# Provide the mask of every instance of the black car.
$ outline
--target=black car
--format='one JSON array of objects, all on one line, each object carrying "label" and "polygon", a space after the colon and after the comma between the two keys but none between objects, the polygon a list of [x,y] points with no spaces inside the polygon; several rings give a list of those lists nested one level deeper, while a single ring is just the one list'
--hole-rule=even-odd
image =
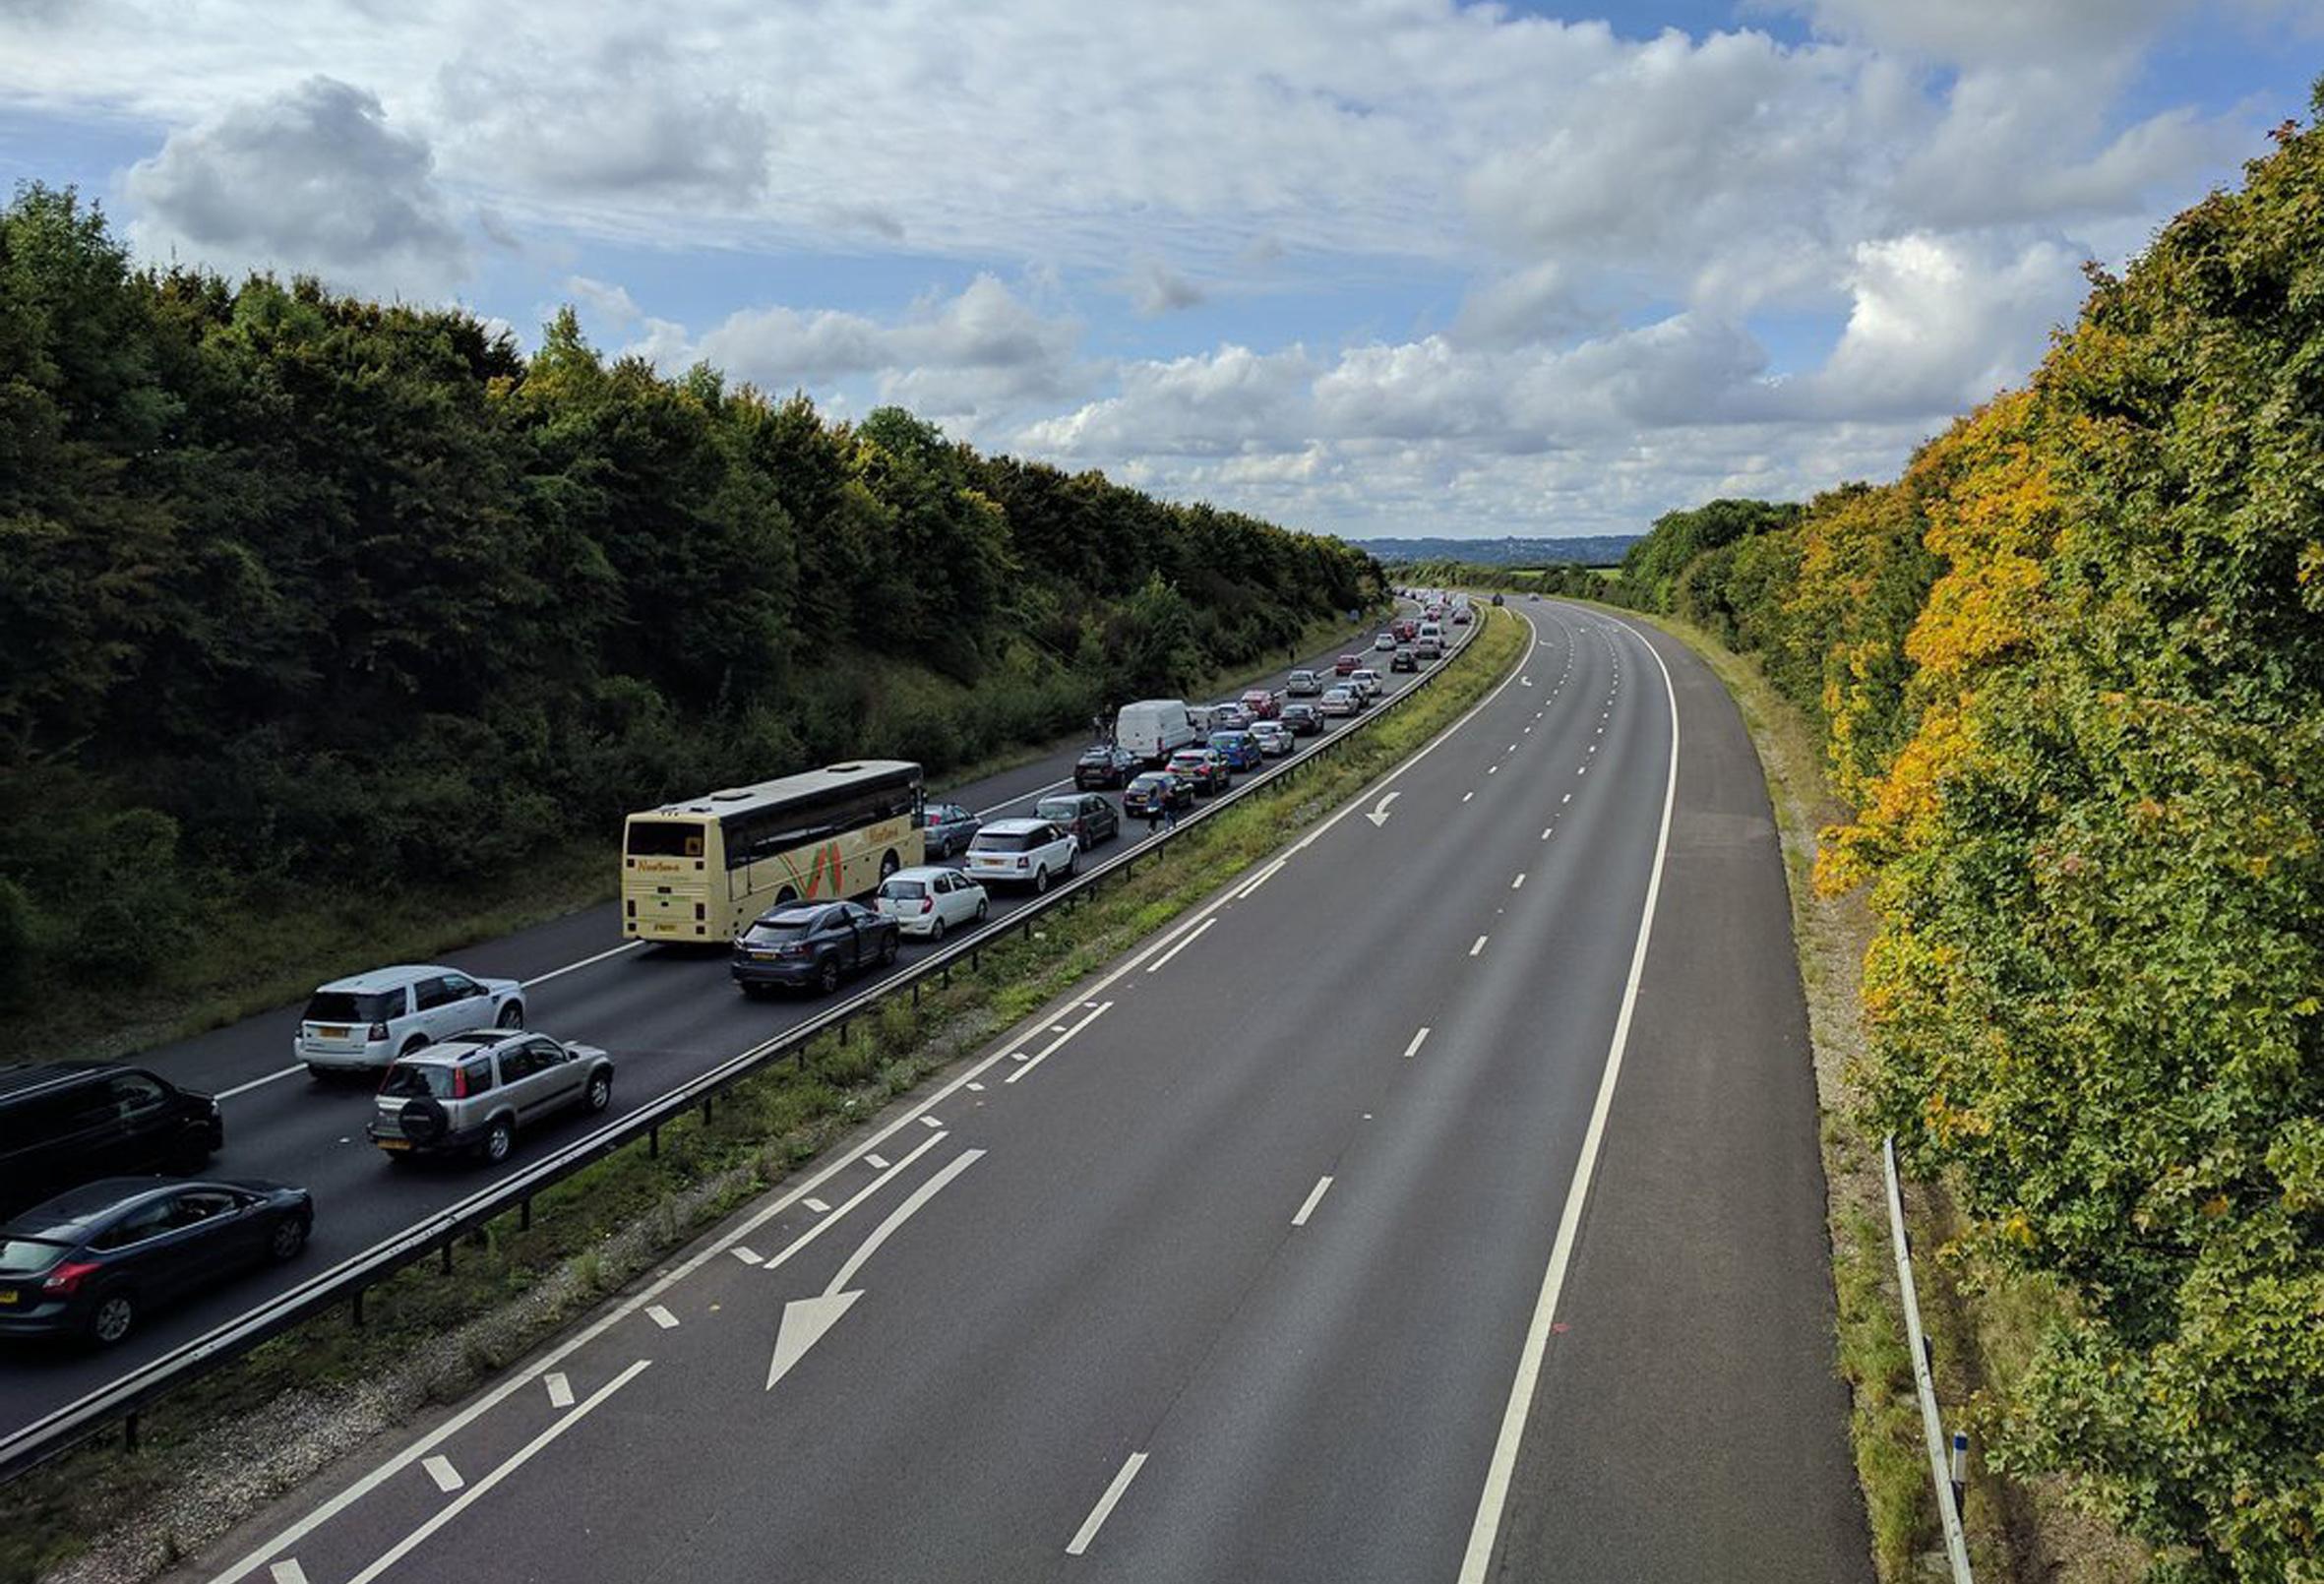
[{"label": "black car", "polygon": [[1126,750],[1113,745],[1099,744],[1085,751],[1076,762],[1072,778],[1076,790],[1125,788],[1131,778],[1139,771],[1140,762]]},{"label": "black car", "polygon": [[1132,780],[1124,795],[1123,805],[1125,814],[1135,818],[1145,818],[1157,807],[1167,809],[1190,809],[1195,804],[1196,795],[1193,781],[1167,771],[1154,771],[1139,774]]},{"label": "black car", "polygon": [[1318,707],[1313,703],[1303,701],[1286,701],[1279,721],[1296,736],[1317,735],[1324,730],[1325,721]]},{"label": "black car", "polygon": [[1399,645],[1391,656],[1390,669],[1395,672],[1418,672],[1418,660],[1416,652],[1410,645]]},{"label": "black car", "polygon": [[213,1096],[179,1088],[146,1069],[92,1062],[0,1066],[0,1214],[52,1196],[78,1183],[108,1176],[163,1170],[196,1173],[222,1144],[222,1118]]},{"label": "black car", "polygon": [[762,916],[735,942],[730,966],[732,976],[745,995],[758,996],[777,987],[812,988],[825,995],[835,990],[844,974],[894,962],[901,937],[895,920],[856,903],[844,902],[781,906]]},{"label": "black car", "polygon": [[312,1225],[312,1199],[304,1188],[257,1180],[171,1181],[150,1177],[113,1177],[71,1189],[0,1224],[0,1336],[77,1336],[107,1346],[123,1341],[148,1313],[249,1265],[293,1259],[305,1247]]},{"label": "black car", "polygon": [[1120,818],[1110,801],[1092,792],[1043,798],[1036,806],[1033,817],[1052,822],[1072,832],[1084,852],[1120,834]]}]

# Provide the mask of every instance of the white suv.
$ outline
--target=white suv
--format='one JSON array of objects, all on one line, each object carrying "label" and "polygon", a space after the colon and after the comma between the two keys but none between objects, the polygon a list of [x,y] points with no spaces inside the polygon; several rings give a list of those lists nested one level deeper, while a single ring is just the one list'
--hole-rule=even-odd
[{"label": "white suv", "polygon": [[514,980],[479,979],[440,965],[403,965],[377,970],[324,984],[310,998],[294,1039],[294,1056],[314,1074],[382,1070],[397,1058],[449,1035],[482,1027],[522,1028],[524,1015],[521,986]]},{"label": "white suv", "polygon": [[965,872],[980,882],[1022,883],[1038,893],[1046,891],[1054,879],[1070,877],[1074,872],[1079,844],[1070,831],[1046,820],[1020,818],[996,821],[985,825],[970,843]]}]

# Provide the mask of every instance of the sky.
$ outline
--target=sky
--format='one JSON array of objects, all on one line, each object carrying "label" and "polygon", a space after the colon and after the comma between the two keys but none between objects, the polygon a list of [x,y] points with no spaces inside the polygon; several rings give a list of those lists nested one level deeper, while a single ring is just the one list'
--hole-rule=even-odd
[{"label": "sky", "polygon": [[432,0],[0,0],[0,179],[73,186],[101,205],[142,261],[310,274],[361,294],[465,306],[531,345],[561,304],[573,304],[593,345],[679,372],[701,360],[776,396],[802,390],[838,419],[896,402],[976,445],[1343,536],[1562,536],[1641,531],[1658,514],[1727,494],[1795,499],[1847,480],[1892,478],[1918,443],[2031,370],[2086,294],[2085,262],[2121,269],[2171,214],[2239,175],[2324,73],[2324,0],[1669,0],[1605,8],[1402,0],[694,0],[682,10],[599,0],[527,7]]}]

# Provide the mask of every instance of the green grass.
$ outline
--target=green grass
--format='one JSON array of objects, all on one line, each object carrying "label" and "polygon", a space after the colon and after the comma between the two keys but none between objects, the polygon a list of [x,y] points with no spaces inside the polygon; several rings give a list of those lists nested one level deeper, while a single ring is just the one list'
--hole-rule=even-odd
[{"label": "green grass", "polygon": [[[10,1522],[0,1529],[0,1581],[31,1580],[123,1525],[124,1514],[152,1514],[177,1486],[233,1464],[236,1432],[264,1438],[274,1419],[312,1404],[340,1413],[389,1391],[401,1415],[460,1399],[897,1098],[1055,1000],[1178,915],[1210,896],[1419,747],[1488,691],[1525,652],[1524,624],[1497,612],[1437,684],[1283,779],[1205,820],[1099,895],[986,948],[980,971],[858,1018],[846,1041],[826,1034],[798,1063],[766,1066],[719,1097],[708,1121],[693,1112],[663,1129],[658,1158],[634,1145],[537,1195],[529,1228],[511,1213],[459,1241],[450,1275],[429,1258],[370,1290],[361,1328],[340,1311],[311,1320],[160,1403],[145,1415],[139,1454],[103,1436],[9,1486]],[[178,1500],[173,1523],[138,1522],[136,1543],[122,1542],[130,1572],[152,1572],[171,1554],[199,1549],[240,1516],[221,1500]],[[277,1477],[281,1489],[312,1471],[299,1467]]]}]

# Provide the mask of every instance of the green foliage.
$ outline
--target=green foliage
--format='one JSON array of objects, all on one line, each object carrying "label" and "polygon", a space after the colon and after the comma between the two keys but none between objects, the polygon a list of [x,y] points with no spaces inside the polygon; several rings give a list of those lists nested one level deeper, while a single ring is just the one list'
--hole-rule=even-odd
[{"label": "green foliage", "polygon": [[1180,683],[1270,654],[1320,617],[1379,598],[1377,565],[1345,544],[970,450],[900,409],[881,408],[853,427],[826,423],[802,396],[778,402],[701,366],[672,381],[636,358],[606,361],[561,312],[532,357],[465,313],[339,299],[313,281],[133,272],[101,215],[71,193],[29,185],[0,217],[0,1006],[47,979],[167,980],[175,943],[231,924],[242,898],[286,885],[389,893],[413,877],[507,877],[584,831],[611,835],[628,808],[862,753],[907,753],[939,770],[1075,727],[1136,681]]},{"label": "green foliage", "polygon": [[1788,526],[1801,514],[1799,506],[1746,500],[1722,499],[1691,510],[1669,512],[1656,520],[1649,532],[1625,553],[1621,566],[1622,581],[1642,608],[1670,609],[1673,585],[1682,571],[1698,556],[1751,535]]}]

